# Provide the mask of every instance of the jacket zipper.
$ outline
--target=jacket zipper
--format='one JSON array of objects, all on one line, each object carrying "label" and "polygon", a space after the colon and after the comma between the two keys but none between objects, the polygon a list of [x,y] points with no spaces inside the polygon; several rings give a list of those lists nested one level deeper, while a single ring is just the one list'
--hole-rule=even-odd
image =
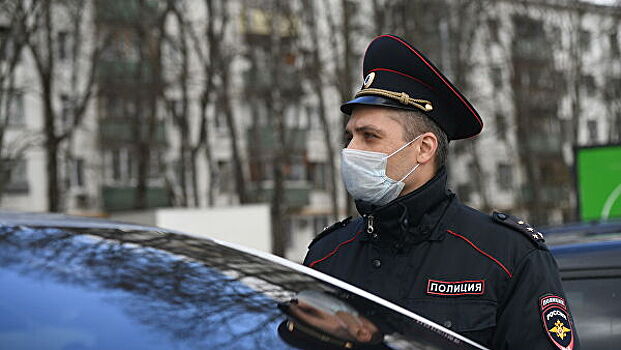
[{"label": "jacket zipper", "polygon": [[372,215],[368,215],[367,218],[367,232],[368,234],[372,234],[374,231],[374,216]]}]

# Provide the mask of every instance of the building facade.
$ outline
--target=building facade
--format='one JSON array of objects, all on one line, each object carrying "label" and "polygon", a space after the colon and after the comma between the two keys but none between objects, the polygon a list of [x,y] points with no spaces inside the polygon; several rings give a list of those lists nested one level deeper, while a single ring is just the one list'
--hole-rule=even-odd
[{"label": "building facade", "polygon": [[[173,1],[91,1],[82,9],[77,38],[75,22],[64,18],[72,11],[60,3],[53,6],[54,25],[51,46],[55,53],[55,79],[51,105],[57,129],[73,131],[59,143],[59,211],[103,216],[120,211],[172,206],[191,207],[230,206],[270,201],[273,216],[286,218],[279,229],[291,257],[299,259],[309,239],[337,217],[347,216],[347,202],[338,171],[344,117],[339,111],[344,73],[349,68],[352,94],[361,83],[360,60],[366,44],[374,35],[394,31],[424,51],[466,93],[486,124],[480,137],[450,145],[449,166],[451,188],[466,202],[484,210],[509,210],[541,225],[576,219],[572,172],[573,146],[621,142],[621,113],[620,8],[575,1],[393,1],[380,9],[365,1],[328,2],[230,1],[207,2],[192,0]],[[3,166],[2,209],[41,211],[50,209],[45,129],[46,104],[41,94],[43,85],[31,47],[24,46],[17,66],[3,83],[5,114],[12,117],[3,126]],[[88,61],[97,66],[93,89],[83,112],[74,111],[88,81]],[[11,18],[1,18],[0,34],[4,43],[12,39]],[[341,52],[349,52],[349,64],[343,63]],[[76,37],[84,50],[76,53]],[[70,72],[82,72],[77,80]],[[5,53],[0,64],[7,66]]]}]

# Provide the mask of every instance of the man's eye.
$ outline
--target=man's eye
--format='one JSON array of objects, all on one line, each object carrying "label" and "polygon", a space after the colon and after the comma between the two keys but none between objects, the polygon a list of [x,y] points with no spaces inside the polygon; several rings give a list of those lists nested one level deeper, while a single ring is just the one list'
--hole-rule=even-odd
[{"label": "man's eye", "polygon": [[375,134],[369,133],[364,133],[363,135],[365,139],[375,138],[376,136]]}]

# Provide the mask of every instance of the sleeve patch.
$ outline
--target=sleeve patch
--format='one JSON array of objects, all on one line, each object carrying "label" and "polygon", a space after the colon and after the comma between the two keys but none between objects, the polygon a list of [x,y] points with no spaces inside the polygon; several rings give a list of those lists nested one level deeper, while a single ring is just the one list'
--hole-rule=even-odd
[{"label": "sleeve patch", "polygon": [[541,248],[545,248],[543,234],[534,228],[523,220],[519,218],[505,213],[499,212],[494,212],[492,216],[493,216],[494,221],[504,225],[517,231],[521,233],[534,243]]},{"label": "sleeve patch", "polygon": [[551,342],[560,350],[573,350],[575,341],[574,328],[573,324],[566,306],[566,302],[564,298],[554,295],[546,294],[539,299],[539,306],[544,330]]}]

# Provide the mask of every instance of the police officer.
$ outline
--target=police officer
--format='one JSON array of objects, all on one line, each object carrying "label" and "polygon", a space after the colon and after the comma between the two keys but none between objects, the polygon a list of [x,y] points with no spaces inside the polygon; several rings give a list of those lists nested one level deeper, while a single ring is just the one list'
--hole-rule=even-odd
[{"label": "police officer", "polygon": [[578,349],[578,338],[558,274],[557,266],[540,233],[519,218],[503,213],[484,214],[463,204],[447,188],[446,160],[448,141],[473,137],[482,130],[482,120],[470,103],[434,65],[411,45],[395,35],[382,35],[370,42],[364,57],[362,86],[353,99],[340,107],[350,117],[345,131],[352,138],[342,153],[342,177],[347,190],[353,197],[361,217],[349,218],[326,229],[311,242],[304,264],[348,282],[422,315],[444,326],[494,349]]}]

